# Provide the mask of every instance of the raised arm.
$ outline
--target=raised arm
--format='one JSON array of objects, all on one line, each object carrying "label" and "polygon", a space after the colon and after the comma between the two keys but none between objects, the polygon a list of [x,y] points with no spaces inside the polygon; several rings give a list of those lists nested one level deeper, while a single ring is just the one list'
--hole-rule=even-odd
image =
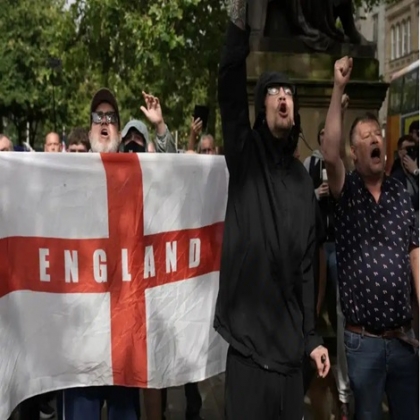
[{"label": "raised arm", "polygon": [[176,153],[176,147],[174,139],[167,126],[163,118],[162,109],[158,98],[144,92],[142,92],[146,105],[147,106],[142,106],[141,109],[145,116],[154,127],[155,128],[156,136],[154,141],[156,150],[156,152],[165,153]]},{"label": "raised arm", "polygon": [[351,58],[347,57],[343,57],[335,63],[334,70],[334,83],[331,100],[326,119],[324,136],[321,147],[327,171],[329,187],[333,196],[338,199],[343,188],[345,179],[345,167],[341,157],[340,151],[341,147],[343,127],[342,108],[342,99],[345,88],[350,78],[353,63]]},{"label": "raised arm", "polygon": [[218,94],[221,116],[224,144],[225,154],[228,166],[238,157],[251,130],[249,118],[247,90],[246,59],[249,53],[249,32],[246,28],[246,0],[229,0],[229,14],[230,20],[226,35],[225,43],[222,50],[221,62],[219,68]]}]

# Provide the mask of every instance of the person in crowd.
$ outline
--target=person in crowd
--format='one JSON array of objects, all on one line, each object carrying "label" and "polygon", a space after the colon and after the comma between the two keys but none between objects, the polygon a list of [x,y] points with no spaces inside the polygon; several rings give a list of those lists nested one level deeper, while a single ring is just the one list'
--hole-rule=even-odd
[{"label": "person in crowd", "polygon": [[[146,104],[146,107],[142,107],[142,111],[149,122],[155,126],[156,132],[156,136],[155,141],[158,146],[156,152],[167,153],[176,153],[175,143],[173,137],[164,122],[159,99],[150,95],[143,93]],[[150,152],[150,145],[155,145],[150,139],[146,125],[141,120],[131,120],[124,128],[122,132],[122,137],[123,151],[128,152],[141,153],[146,151]],[[201,420],[200,413],[202,405],[202,399],[198,388],[198,384],[195,383],[185,384],[185,394],[187,403],[186,410],[186,420]],[[145,389],[144,392],[146,411],[152,413],[155,417],[157,414],[157,402],[161,397],[161,407],[162,419],[165,420],[165,413],[167,406],[167,389],[159,390],[149,389]]]},{"label": "person in crowd", "polygon": [[[142,92],[143,97],[145,102],[145,106],[141,106],[141,110],[149,122],[155,129],[155,140],[150,142],[147,129],[141,121],[135,120],[129,122],[124,129],[122,134],[123,142],[123,147],[129,143],[133,146],[137,144],[136,148],[139,148],[139,151],[143,151],[144,146],[148,152],[169,153],[176,153],[176,149],[175,142],[164,120],[160,103],[159,98],[156,97],[145,92]],[[129,135],[133,137],[133,141],[129,140]],[[135,140],[133,136],[137,137]]]},{"label": "person in crowd", "polygon": [[[146,107],[142,107],[142,111],[149,122],[155,126],[156,132],[156,136],[155,141],[158,146],[157,152],[175,153],[176,151],[174,139],[164,122],[161,106],[158,98],[152,96],[144,93],[143,95],[146,103]],[[145,124],[139,120],[131,120],[126,124],[121,133],[122,139],[122,145],[121,150],[126,153],[133,153],[156,152],[154,142],[150,140],[149,132]],[[147,389],[143,390],[147,418],[160,418],[165,419],[165,413],[167,405],[167,390]],[[185,384],[185,393],[187,401],[186,420],[199,420],[202,403],[201,397],[198,388],[198,384]]]},{"label": "person in crowd", "polygon": [[[140,396],[139,389],[121,386],[89,386],[87,387],[78,387],[64,390],[60,395],[58,413],[62,420],[79,420],[83,419],[100,420],[102,408],[106,401],[108,420],[138,420],[140,416]],[[117,101],[113,93],[109,89],[103,88],[96,92],[91,102],[90,111],[90,118],[91,122],[89,134],[89,138],[92,152],[101,153],[110,153],[117,152],[120,144],[120,116]]]},{"label": "person in crowd", "polygon": [[215,142],[214,137],[210,134],[205,134],[201,137],[199,147],[199,153],[202,154],[207,154],[212,155],[216,154]]},{"label": "person in crowd", "polygon": [[[325,277],[328,277],[328,283],[334,291],[334,296],[336,296],[336,303],[333,309],[335,313],[333,318],[337,319],[336,325],[337,347],[337,377],[336,379],[340,404],[340,420],[347,420],[349,416],[349,405],[351,397],[351,392],[349,380],[347,372],[347,367],[344,343],[344,317],[342,313],[338,287],[336,253],[334,231],[334,200],[330,197],[328,181],[325,162],[323,157],[322,150],[317,149],[304,161],[304,165],[312,179],[314,188],[315,195],[319,204],[322,222],[326,233],[325,242],[320,245],[324,248],[320,258],[325,258],[326,266],[326,274],[323,270],[320,274],[321,289],[317,306],[317,313],[320,313],[322,302],[325,295]],[[318,128],[318,143],[320,147],[324,138],[325,128],[325,122],[322,122]],[[349,98],[345,93],[341,101],[342,118],[344,119],[345,110],[347,109]],[[325,263],[322,260],[319,266],[324,267]]]},{"label": "person in crowd", "polygon": [[[409,136],[413,139],[417,148],[418,150],[419,144],[419,139],[418,135],[419,131],[419,121],[417,120],[411,123],[409,127],[408,133],[405,134]],[[402,163],[400,158],[399,147],[390,171],[391,174],[395,172],[396,171],[400,172],[399,171],[403,170],[402,165]],[[418,163],[418,158],[417,160],[417,165]]]},{"label": "person in crowd", "polygon": [[149,122],[155,129],[155,137],[154,141],[150,139],[148,130],[145,124],[140,120],[131,120],[126,124],[121,133],[122,139],[121,151],[126,152],[140,153],[147,152],[151,153],[155,152],[164,153],[176,153],[176,148],[174,139],[166,124],[165,124],[159,99],[147,93],[143,92],[143,96],[145,101],[146,106],[140,107],[143,113]]},{"label": "person in crowd", "polygon": [[[55,413],[54,408],[50,405],[53,395],[49,393],[30,398],[24,401],[19,405],[15,411],[15,415],[21,420],[39,420],[39,418],[44,419],[50,419],[54,417]],[[0,134],[0,152],[14,151],[13,144],[10,139],[3,134]]]},{"label": "person in crowd", "polygon": [[417,120],[411,123],[409,127],[409,131],[408,134],[413,138],[417,145],[418,147],[419,141],[419,121]]},{"label": "person in crowd", "polygon": [[68,137],[68,146],[67,151],[71,153],[84,153],[90,151],[89,132],[85,129],[81,127],[78,127],[73,129],[70,133]]},{"label": "person in crowd", "polygon": [[45,152],[61,152],[62,150],[62,145],[59,134],[58,134],[54,132],[51,132],[47,134],[45,138],[44,149]]},{"label": "person in crowd", "polygon": [[312,183],[303,166],[294,156],[300,132],[300,122],[295,87],[286,75],[278,73],[265,73],[259,78],[255,93],[255,125],[250,126],[247,88],[246,61],[249,51],[249,34],[246,23],[246,0],[230,0],[228,8],[230,18],[220,64],[218,92],[222,124],[225,157],[229,173],[229,187],[222,252],[219,291],[217,299],[214,324],[215,330],[230,344],[227,357],[225,388],[225,411],[227,420],[249,419],[301,420],[303,416],[303,394],[302,361],[305,351],[316,365],[318,375],[325,378],[330,368],[328,353],[315,329],[314,279],[312,265],[316,247],[316,203]]},{"label": "person in crowd", "polygon": [[417,221],[419,217],[419,178],[418,157],[419,149],[418,144],[411,135],[404,135],[398,141],[398,156],[401,163],[391,172],[391,176],[399,180],[403,184],[410,195],[413,207],[416,213]]},{"label": "person in crowd", "polygon": [[[130,120],[124,127],[121,133],[122,139],[122,145],[121,150],[126,153],[140,153],[149,152],[149,145],[150,143],[148,130],[146,126],[142,121],[138,120]],[[168,133],[170,135],[169,130]]]},{"label": "person in crowd", "polygon": [[352,58],[344,57],[335,63],[333,91],[326,121],[322,152],[326,166],[330,191],[335,200],[335,234],[338,276],[342,309],[346,322],[344,335],[350,383],[355,399],[355,418],[359,420],[378,420],[383,418],[382,408],[383,394],[387,395],[392,419],[414,420],[419,418],[419,368],[418,345],[412,326],[411,296],[412,276],[417,300],[419,291],[418,226],[409,194],[399,181],[385,174],[385,150],[381,127],[376,117],[370,113],[356,118],[351,127],[349,136],[352,159],[356,170],[347,174],[340,153],[342,134],[341,98],[350,79],[353,63]]},{"label": "person in crowd", "polygon": [[0,152],[9,151],[13,151],[13,144],[11,140],[5,135],[0,133]]},{"label": "person in crowd", "polygon": [[[207,133],[202,135],[199,142],[198,148],[197,150],[199,154],[208,154],[212,155],[216,154],[216,150],[214,138],[212,135]],[[198,138],[199,138],[202,131],[202,122],[200,118],[197,118],[195,121],[193,118],[190,129],[190,133],[188,143],[188,151],[194,151],[196,144]]]}]

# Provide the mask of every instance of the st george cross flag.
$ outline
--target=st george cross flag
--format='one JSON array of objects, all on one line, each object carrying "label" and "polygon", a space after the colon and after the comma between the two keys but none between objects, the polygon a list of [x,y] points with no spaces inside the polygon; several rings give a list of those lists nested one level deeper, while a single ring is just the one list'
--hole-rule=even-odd
[{"label": "st george cross flag", "polygon": [[0,154],[0,418],[4,420],[23,399],[46,392],[71,387],[95,385],[118,385],[159,388],[200,381],[224,371],[227,346],[212,328],[215,301],[218,290],[218,276],[227,192],[228,175],[223,157],[168,154],[101,154],[5,153]]}]

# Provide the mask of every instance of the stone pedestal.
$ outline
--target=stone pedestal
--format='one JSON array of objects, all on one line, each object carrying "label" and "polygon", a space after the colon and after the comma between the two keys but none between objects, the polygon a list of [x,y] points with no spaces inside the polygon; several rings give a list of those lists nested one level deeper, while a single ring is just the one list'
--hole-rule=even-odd
[{"label": "stone pedestal", "polygon": [[[265,71],[274,71],[285,72],[296,85],[302,124],[303,138],[299,143],[300,157],[302,161],[307,157],[311,155],[312,151],[319,148],[317,141],[317,131],[319,124],[325,120],[331,96],[335,61],[341,57],[328,54],[312,53],[264,52],[252,51],[249,56],[247,63],[248,85],[248,93],[251,123],[255,119],[254,104],[254,92],[256,83],[260,74]],[[350,98],[350,103],[345,117],[344,128],[346,147],[348,153],[348,135],[351,124],[356,117],[366,112],[377,114],[385,98],[388,84],[379,81],[379,63],[375,58],[354,58],[352,76],[351,81],[347,87],[346,92]],[[342,45],[342,55],[346,55],[346,46]]]}]

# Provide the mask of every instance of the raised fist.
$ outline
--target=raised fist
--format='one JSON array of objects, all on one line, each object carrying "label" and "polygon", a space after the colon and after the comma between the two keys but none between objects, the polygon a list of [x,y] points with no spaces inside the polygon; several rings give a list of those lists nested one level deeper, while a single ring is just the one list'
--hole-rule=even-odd
[{"label": "raised fist", "polygon": [[334,70],[334,83],[340,87],[345,87],[348,82],[350,78],[353,64],[353,59],[347,56],[335,61]]}]

